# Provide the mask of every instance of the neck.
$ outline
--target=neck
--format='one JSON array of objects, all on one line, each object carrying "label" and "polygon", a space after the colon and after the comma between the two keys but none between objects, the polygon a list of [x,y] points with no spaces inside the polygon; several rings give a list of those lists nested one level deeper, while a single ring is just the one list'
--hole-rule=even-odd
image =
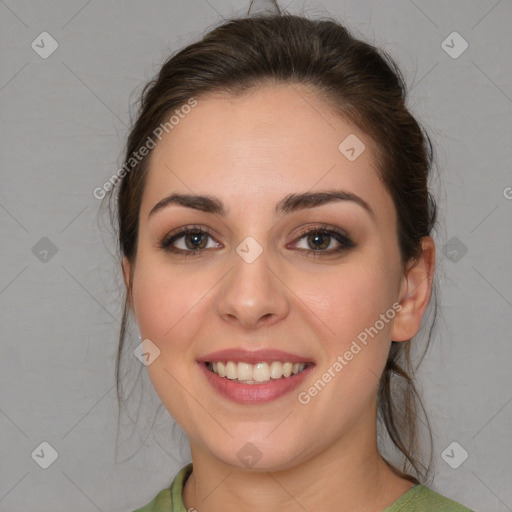
[{"label": "neck", "polygon": [[273,471],[257,471],[234,467],[225,463],[191,442],[193,471],[186,483],[183,495],[186,510],[195,509],[201,512],[212,512],[221,508],[227,512],[235,511],[240,512],[259,510],[286,512],[302,510],[335,510],[339,512],[351,512],[355,509],[377,512],[390,505],[412,486],[412,482],[402,478],[393,472],[379,454],[376,442],[376,429],[362,430],[355,426],[350,433],[344,435],[332,445],[314,456],[285,470]]}]

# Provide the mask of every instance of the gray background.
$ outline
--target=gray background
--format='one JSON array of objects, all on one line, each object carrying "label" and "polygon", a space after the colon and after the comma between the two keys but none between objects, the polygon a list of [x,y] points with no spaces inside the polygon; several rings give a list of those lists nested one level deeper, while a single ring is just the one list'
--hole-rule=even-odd
[{"label": "gray background", "polygon": [[[130,116],[128,107],[171,51],[194,41],[223,18],[244,13],[248,2],[218,0],[176,1],[115,1],[83,0],[40,2],[0,0],[1,193],[0,198],[1,250],[0,301],[2,333],[0,367],[0,511],[129,511],[146,503],[165,486],[188,459],[188,448],[178,431],[170,442],[169,415],[160,407],[154,432],[147,434],[158,402],[141,364],[133,357],[133,370],[146,389],[135,401],[134,412],[141,406],[137,433],[123,438],[116,451],[116,406],[113,371],[121,307],[122,282],[117,265],[111,232],[105,222],[98,223],[99,202],[91,193],[118,169]],[[440,180],[434,183],[442,222],[437,232],[440,309],[435,339],[419,377],[434,434],[435,489],[481,512],[512,510],[512,415],[511,338],[512,278],[511,251],[512,183],[510,138],[512,118],[511,28],[512,4],[509,0],[455,1],[392,0],[386,1],[281,2],[292,12],[314,16],[333,15],[344,21],[361,36],[387,49],[401,65],[411,92],[410,107],[428,129],[437,148]],[[50,57],[42,59],[30,45],[46,30],[60,45]],[[455,59],[444,50],[441,43],[455,30],[468,42],[468,49]],[[49,468],[43,470],[40,443],[47,441],[59,454]],[[469,457],[455,470],[440,455],[454,441],[458,443],[449,453],[452,465],[467,451]],[[447,40],[453,51],[460,50],[461,40]],[[133,329],[131,350],[138,344],[137,331]]]}]

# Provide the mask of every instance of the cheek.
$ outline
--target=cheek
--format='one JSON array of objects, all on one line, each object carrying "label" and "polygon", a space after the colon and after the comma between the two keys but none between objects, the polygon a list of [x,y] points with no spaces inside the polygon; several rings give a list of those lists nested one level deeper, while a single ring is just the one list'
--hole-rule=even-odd
[{"label": "cheek", "polygon": [[184,412],[188,410],[187,395],[183,391],[183,382],[187,381],[188,363],[193,361],[192,351],[195,347],[191,342],[198,329],[197,314],[205,294],[212,285],[208,286],[196,275],[187,271],[178,271],[151,258],[140,255],[137,268],[134,273],[132,289],[135,315],[142,339],[149,339],[160,349],[160,354],[146,369],[156,392],[166,408],[180,425],[185,426],[189,420]]},{"label": "cheek", "polygon": [[134,311],[142,338],[148,338],[159,347],[161,352],[158,360],[159,364],[171,369],[178,353],[180,360],[189,358],[187,351],[193,348],[189,341],[197,329],[196,311],[200,309],[206,293],[214,284],[205,283],[204,276],[195,275],[187,271],[178,271],[152,261],[145,261],[141,258],[139,268],[134,272],[133,291]]},{"label": "cheek", "polygon": [[[346,403],[353,403],[354,408],[362,406],[373,396],[385,364],[390,347],[392,326],[396,312],[393,306],[397,298],[397,288],[399,267],[392,268],[387,257],[376,255],[352,265],[341,266],[320,280],[306,280],[307,287],[303,282],[301,296],[310,297],[308,305],[315,315],[308,313],[312,319],[317,316],[327,328],[321,330],[326,334],[319,339],[324,351],[321,363],[321,371],[328,371],[337,361],[338,365],[334,372],[341,376],[330,389],[331,399],[335,401],[341,396]],[[325,403],[331,403],[325,394]]]},{"label": "cheek", "polygon": [[354,337],[366,328],[372,326],[381,315],[391,308],[396,296],[395,292],[396,286],[392,281],[388,273],[383,272],[377,264],[367,268],[357,270],[353,268],[341,269],[320,280],[316,279],[309,282],[305,287],[302,283],[303,297],[308,297],[308,304],[334,333],[336,338],[344,340]]}]

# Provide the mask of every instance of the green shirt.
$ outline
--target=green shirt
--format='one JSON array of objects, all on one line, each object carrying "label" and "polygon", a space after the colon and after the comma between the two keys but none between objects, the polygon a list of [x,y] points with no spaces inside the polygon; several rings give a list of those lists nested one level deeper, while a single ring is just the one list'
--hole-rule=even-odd
[{"label": "green shirt", "polygon": [[[472,512],[470,509],[433,491],[424,485],[419,484],[414,486],[406,492],[391,505],[385,508],[382,512]],[[192,471],[192,463],[189,463],[181,469],[172,482],[171,486],[159,492],[152,501],[143,507],[133,512],[187,512],[182,497],[183,486],[186,480]]]}]

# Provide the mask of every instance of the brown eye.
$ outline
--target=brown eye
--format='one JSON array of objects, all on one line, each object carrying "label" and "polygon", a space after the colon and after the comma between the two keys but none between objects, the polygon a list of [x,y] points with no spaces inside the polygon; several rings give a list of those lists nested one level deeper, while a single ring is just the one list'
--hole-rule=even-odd
[{"label": "brown eye", "polygon": [[209,247],[217,247],[219,244],[215,242],[207,230],[196,227],[188,227],[168,235],[161,241],[160,246],[163,249],[167,251],[186,255],[195,254],[207,248],[209,239],[212,239],[213,244]]},{"label": "brown eye", "polygon": [[[330,255],[343,252],[356,246],[346,233],[334,227],[330,228],[324,226],[313,228],[309,227],[303,230],[300,236],[296,240],[295,247],[309,255],[313,256]],[[299,247],[298,241],[305,239],[304,247]]]},{"label": "brown eye", "polygon": [[314,250],[325,249],[330,245],[331,240],[331,236],[326,233],[316,233],[308,236],[307,238],[310,248]]},{"label": "brown eye", "polygon": [[185,244],[190,250],[201,249],[205,248],[208,235],[200,232],[192,232],[184,235]]}]

